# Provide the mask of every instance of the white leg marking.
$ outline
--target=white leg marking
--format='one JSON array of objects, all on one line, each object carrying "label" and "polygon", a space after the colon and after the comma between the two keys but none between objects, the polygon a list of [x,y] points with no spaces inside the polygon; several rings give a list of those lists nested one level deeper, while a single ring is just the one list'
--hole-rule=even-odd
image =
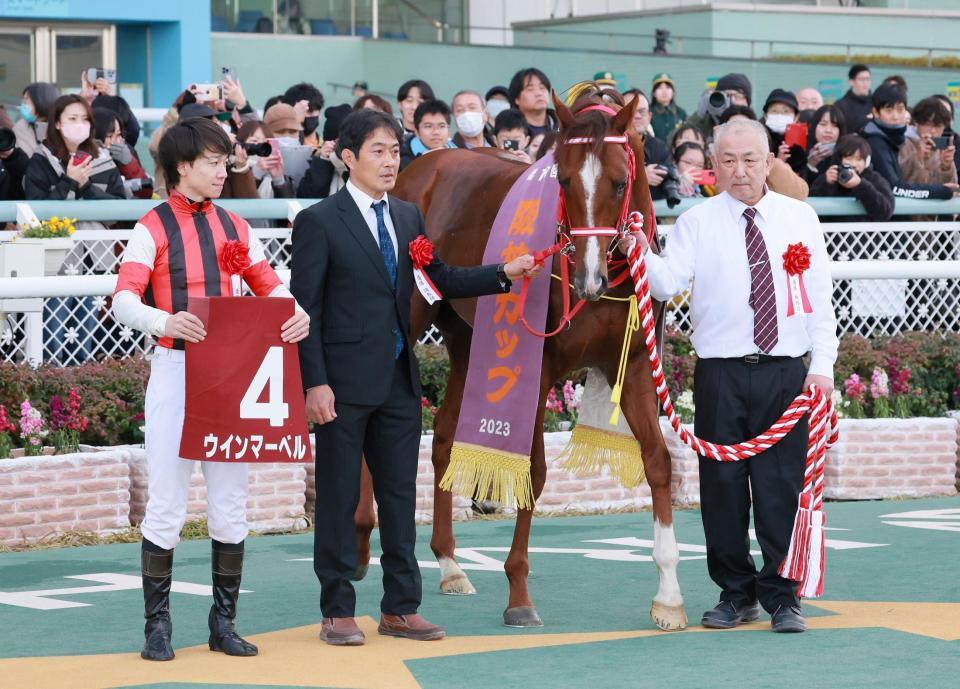
[{"label": "white leg marking", "polygon": [[653,558],[658,568],[660,577],[659,588],[653,601],[669,606],[680,606],[684,604],[677,577],[677,565],[679,561],[679,550],[672,525],[664,527],[655,518],[654,525],[654,541]]}]

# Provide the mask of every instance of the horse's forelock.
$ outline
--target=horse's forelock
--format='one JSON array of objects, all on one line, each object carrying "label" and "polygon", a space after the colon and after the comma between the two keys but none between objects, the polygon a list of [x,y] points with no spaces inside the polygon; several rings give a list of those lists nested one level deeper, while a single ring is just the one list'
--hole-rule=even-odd
[{"label": "horse's forelock", "polygon": [[604,137],[608,134],[611,117],[598,110],[583,111],[591,105],[604,105],[618,112],[623,105],[623,99],[619,92],[609,89],[590,88],[576,99],[570,108],[575,117],[573,123],[562,131],[559,141],[559,145],[565,145],[570,139],[583,138],[590,138],[593,142],[588,146],[592,152],[599,157],[603,154]]}]

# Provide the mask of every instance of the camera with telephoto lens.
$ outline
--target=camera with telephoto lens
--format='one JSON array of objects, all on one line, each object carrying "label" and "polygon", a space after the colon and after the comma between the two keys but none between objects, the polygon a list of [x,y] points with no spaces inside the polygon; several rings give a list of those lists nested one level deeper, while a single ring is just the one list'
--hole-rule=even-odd
[{"label": "camera with telephoto lens", "polygon": [[706,98],[706,112],[718,121],[723,112],[731,105],[729,95],[721,91],[711,91]]},{"label": "camera with telephoto lens", "polygon": [[0,130],[0,153],[4,153],[13,149],[16,147],[16,136],[13,130],[3,126]]},{"label": "camera with telephoto lens", "polygon": [[270,156],[272,152],[272,147],[270,142],[263,142],[259,143],[243,143],[242,145],[245,152],[249,155],[264,157]]},{"label": "camera with telephoto lens", "polygon": [[671,163],[664,163],[657,165],[657,169],[664,173],[664,178],[660,186],[664,194],[668,207],[672,209],[681,202],[680,187],[681,181],[679,173],[676,167]]},{"label": "camera with telephoto lens", "polygon": [[838,182],[845,184],[849,182],[853,178],[857,171],[852,166],[845,164],[841,164],[838,169]]}]

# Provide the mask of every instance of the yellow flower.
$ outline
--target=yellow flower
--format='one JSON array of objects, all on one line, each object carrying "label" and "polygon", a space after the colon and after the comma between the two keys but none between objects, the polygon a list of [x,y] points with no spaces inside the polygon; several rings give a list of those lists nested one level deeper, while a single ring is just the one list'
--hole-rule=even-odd
[{"label": "yellow flower", "polygon": [[74,232],[75,231],[73,227],[72,226],[68,228],[68,234],[71,234],[71,236]]},{"label": "yellow flower", "polygon": [[52,216],[50,219],[50,223],[52,224],[56,224],[58,221],[58,217],[56,216]]}]

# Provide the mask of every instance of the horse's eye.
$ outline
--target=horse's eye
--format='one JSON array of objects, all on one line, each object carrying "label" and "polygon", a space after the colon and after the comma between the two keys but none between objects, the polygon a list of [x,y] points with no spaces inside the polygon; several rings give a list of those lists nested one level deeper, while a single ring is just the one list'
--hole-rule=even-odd
[{"label": "horse's eye", "polygon": [[568,189],[569,187],[570,179],[568,178],[559,178],[558,181],[559,185],[564,189]]},{"label": "horse's eye", "polygon": [[618,196],[622,196],[626,189],[627,181],[615,182],[615,191]]}]

